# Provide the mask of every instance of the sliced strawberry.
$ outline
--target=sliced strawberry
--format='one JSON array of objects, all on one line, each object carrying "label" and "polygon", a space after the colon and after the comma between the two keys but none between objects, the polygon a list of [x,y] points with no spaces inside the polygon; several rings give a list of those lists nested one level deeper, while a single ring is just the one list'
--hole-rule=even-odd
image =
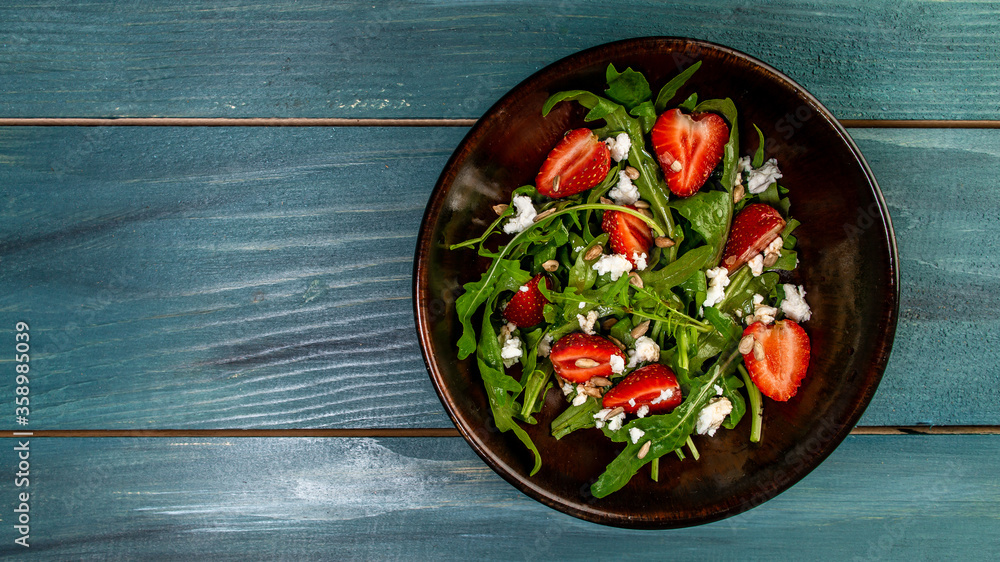
[{"label": "sliced strawberry", "polygon": [[643,406],[647,406],[651,414],[670,412],[682,402],[682,393],[675,375],[668,367],[660,364],[652,364],[635,370],[605,394],[603,398],[603,408],[623,407],[626,413],[634,414]]},{"label": "sliced strawberry", "polygon": [[583,383],[595,376],[610,377],[613,372],[610,360],[613,355],[620,357],[624,363],[626,356],[614,343],[600,336],[574,332],[560,339],[552,345],[550,356],[555,372],[564,379],[577,383]]},{"label": "sliced strawberry", "polygon": [[786,222],[777,210],[765,204],[757,204],[747,205],[734,219],[723,254],[722,266],[727,268],[730,274],[762,251],[779,236],[780,232],[784,229]]},{"label": "sliced strawberry", "polygon": [[[614,253],[624,254],[637,270],[639,265],[634,256],[641,255],[649,256],[649,252],[653,244],[653,239],[650,227],[642,219],[624,212],[616,211],[606,211],[602,221],[602,230],[610,235],[610,245]],[[629,209],[637,209],[633,206],[628,205]]]},{"label": "sliced strawberry", "polygon": [[796,394],[801,382],[807,374],[810,356],[810,340],[804,329],[792,320],[778,320],[772,325],[756,322],[747,327],[743,336],[752,335],[761,348],[762,356],[759,361],[754,351],[743,355],[746,366],[752,380],[764,395],[776,401],[787,401]]},{"label": "sliced strawberry", "polygon": [[513,296],[503,312],[504,318],[509,322],[513,323],[520,328],[524,328],[536,325],[544,320],[543,313],[544,305],[549,303],[538,288],[539,281],[544,278],[548,289],[551,285],[549,279],[540,273],[523,285]]},{"label": "sliced strawberry", "polygon": [[662,169],[670,191],[679,196],[686,197],[694,194],[704,185],[713,170],[721,161],[725,144],[729,141],[730,130],[721,116],[713,113],[683,114],[680,109],[673,109],[660,115],[650,133],[654,151]]},{"label": "sliced strawberry", "polygon": [[606,144],[598,139],[590,129],[580,128],[568,132],[549,153],[536,178],[536,186],[539,193],[552,198],[567,197],[591,188],[604,180],[610,170],[610,153]]}]

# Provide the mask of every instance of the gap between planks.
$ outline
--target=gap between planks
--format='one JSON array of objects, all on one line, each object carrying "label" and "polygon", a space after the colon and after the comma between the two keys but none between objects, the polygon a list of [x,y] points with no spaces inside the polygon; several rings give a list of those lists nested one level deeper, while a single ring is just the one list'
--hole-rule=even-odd
[{"label": "gap between planks", "polygon": [[[0,118],[0,126],[8,127],[33,126],[86,126],[90,127],[105,126],[152,126],[175,127],[472,127],[477,119],[360,119],[338,118],[223,118],[129,117],[125,118]],[[969,129],[1000,129],[1000,120],[884,120],[844,119],[838,121],[846,128],[882,128]]]},{"label": "gap between planks", "polygon": [[[66,430],[0,431],[0,438],[37,437],[68,438],[100,438],[117,437],[134,438],[153,437],[166,438],[189,437],[223,437],[270,437],[377,438],[461,437],[459,431],[454,428],[376,428],[372,429],[255,429],[243,430],[225,429],[203,430],[168,429],[152,430]],[[852,429],[851,435],[1000,435],[1000,426],[918,426],[859,426]]]}]

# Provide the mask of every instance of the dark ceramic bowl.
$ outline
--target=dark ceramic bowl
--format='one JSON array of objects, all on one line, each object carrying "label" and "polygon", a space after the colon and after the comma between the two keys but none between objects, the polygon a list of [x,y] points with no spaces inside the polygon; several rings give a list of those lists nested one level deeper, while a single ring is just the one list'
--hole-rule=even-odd
[{"label": "dark ceramic bowl", "polygon": [[[470,131],[447,164],[431,196],[420,231],[415,260],[414,283],[416,326],[430,377],[449,415],[472,448],[501,476],[529,496],[562,512],[598,523],[635,528],[667,528],[700,524],[740,513],[777,495],[810,472],[847,436],[872,398],[888,360],[897,317],[898,259],[889,216],[876,181],[855,144],[827,109],[795,82],[768,65],[732,49],[700,41],[675,38],[641,38],[599,46],[562,59],[531,76],[498,101]],[[603,499],[592,498],[588,488],[621,449],[594,430],[578,431],[556,442],[549,434],[549,423],[566,405],[560,393],[551,390],[538,424],[526,428],[543,455],[544,467],[531,478],[532,456],[512,434],[496,432],[474,360],[458,361],[455,343],[461,333],[453,305],[463,283],[478,278],[486,266],[471,250],[448,251],[449,245],[481,234],[495,216],[490,206],[509,200],[512,189],[532,182],[548,151],[566,130],[584,125],[578,104],[564,102],[543,119],[540,108],[551,93],[572,88],[603,92],[606,65],[643,71],[656,91],[663,83],[697,59],[704,64],[674,102],[697,90],[701,99],[731,97],[738,107],[742,155],[756,148],[755,123],[770,140],[766,155],[778,158],[792,202],[792,215],[803,223],[797,231],[801,264],[793,281],[805,285],[814,316],[804,325],[813,342],[809,375],[797,396],[784,404],[765,399],[762,443],[749,443],[749,414],[734,431],[721,430],[714,438],[695,437],[702,459],[680,461],[673,455],[662,457],[659,483],[651,481],[648,469],[637,474],[625,488]]]}]

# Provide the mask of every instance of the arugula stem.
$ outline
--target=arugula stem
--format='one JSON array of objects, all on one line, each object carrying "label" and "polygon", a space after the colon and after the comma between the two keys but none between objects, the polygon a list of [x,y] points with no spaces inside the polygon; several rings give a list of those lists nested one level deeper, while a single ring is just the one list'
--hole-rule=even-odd
[{"label": "arugula stem", "polygon": [[700,459],[700,455],[690,435],[687,438],[686,443],[689,449],[692,456],[696,461]]},{"label": "arugula stem", "polygon": [[751,407],[751,430],[750,441],[754,443],[760,442],[761,438],[763,418],[761,393],[750,377],[743,364],[737,365],[747,388],[747,392]]},{"label": "arugula stem", "polygon": [[541,368],[533,370],[524,385],[524,397],[521,415],[522,419],[528,419],[534,412],[538,411],[537,404],[540,398],[542,398],[542,392],[550,378],[553,370],[550,362],[545,362]]},{"label": "arugula stem", "polygon": [[659,458],[655,458],[651,463],[651,478],[654,482],[658,482],[659,476]]}]

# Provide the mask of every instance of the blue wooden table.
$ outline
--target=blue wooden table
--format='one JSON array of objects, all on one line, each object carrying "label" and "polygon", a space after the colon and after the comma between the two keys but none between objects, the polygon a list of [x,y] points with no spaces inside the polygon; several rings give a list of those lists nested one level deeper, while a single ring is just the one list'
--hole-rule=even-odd
[{"label": "blue wooden table", "polygon": [[[790,0],[759,6],[737,1],[517,2],[123,2],[83,1],[0,4],[0,350],[0,548],[0,554],[28,559],[486,558],[497,559],[600,558],[617,551],[655,558],[990,559],[1000,538],[1000,385],[1000,190],[1000,7],[990,3]],[[576,51],[613,40],[648,35],[691,36],[728,45],[767,61],[809,89],[850,129],[881,185],[896,228],[901,262],[900,322],[888,371],[859,428],[816,470],[781,496],[737,517],[695,528],[655,532],[612,529],[574,519],[534,502],[498,478],[457,435],[435,394],[419,354],[411,312],[412,255],[420,218],[438,173],[473,121],[506,91],[539,68]],[[18,321],[30,331],[30,411],[21,425],[15,414]]]}]

